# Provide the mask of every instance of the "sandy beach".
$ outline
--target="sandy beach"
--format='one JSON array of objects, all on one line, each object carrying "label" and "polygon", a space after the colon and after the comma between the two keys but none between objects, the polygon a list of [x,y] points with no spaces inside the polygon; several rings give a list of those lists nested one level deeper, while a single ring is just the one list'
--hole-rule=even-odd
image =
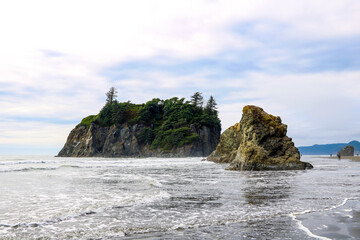
[{"label": "sandy beach", "polygon": [[[360,161],[360,156],[342,156],[340,160],[343,159],[349,159],[357,161]],[[337,161],[337,156],[335,155],[332,156],[330,157],[331,156],[327,157],[323,157],[325,158],[329,158],[336,159]]]}]

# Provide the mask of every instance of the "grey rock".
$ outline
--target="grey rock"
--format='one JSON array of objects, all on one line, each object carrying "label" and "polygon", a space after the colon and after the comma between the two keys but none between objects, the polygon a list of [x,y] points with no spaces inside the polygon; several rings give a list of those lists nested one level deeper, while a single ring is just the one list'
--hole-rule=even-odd
[{"label": "grey rock", "polygon": [[101,127],[93,123],[89,127],[78,125],[71,131],[64,146],[58,154],[59,157],[191,157],[189,156],[203,157],[207,156],[215,149],[220,137],[220,131],[204,126],[198,128],[193,125],[190,126],[191,132],[196,133],[200,136],[198,140],[190,144],[185,145],[181,147],[175,148],[165,152],[160,149],[151,149],[150,145],[142,144],[138,141],[138,137],[141,131],[145,126],[141,124],[128,125],[127,123],[120,125],[114,125],[110,127]]}]

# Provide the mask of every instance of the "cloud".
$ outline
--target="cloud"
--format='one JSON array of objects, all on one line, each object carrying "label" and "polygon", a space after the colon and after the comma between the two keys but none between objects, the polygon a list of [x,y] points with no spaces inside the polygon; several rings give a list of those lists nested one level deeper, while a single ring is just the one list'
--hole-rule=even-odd
[{"label": "cloud", "polygon": [[190,1],[173,2],[165,1],[133,1],[125,3],[121,1],[53,1],[35,0],[31,2],[17,0],[1,4],[0,16],[0,26],[2,30],[2,50],[11,55],[18,53],[22,54],[30,49],[36,51],[41,49],[81,57],[100,64],[106,64],[110,62],[145,58],[159,55],[163,55],[186,59],[208,56],[227,49],[241,49],[250,47],[259,43],[255,38],[247,38],[247,34],[234,35],[230,30],[237,24],[256,22],[251,28],[251,33],[275,37],[274,33],[281,33],[278,37],[307,38],[322,38],[351,36],[360,34],[360,24],[358,13],[360,9],[360,4],[356,1],[284,1]]},{"label": "cloud", "polygon": [[57,124],[49,123],[45,124],[37,121],[1,121],[0,130],[1,133],[0,138],[0,145],[19,145],[31,147],[42,147],[46,148],[63,145],[66,139],[67,135],[74,126],[71,124]]},{"label": "cloud", "polygon": [[9,94],[0,96],[0,102],[2,106],[0,110],[0,115],[8,117],[24,116],[39,117],[51,117],[63,119],[73,119],[78,117],[86,112],[86,107],[90,104],[99,105],[99,94],[103,95],[108,86],[102,77],[97,75],[96,67],[88,64],[76,61],[66,57],[53,60],[40,58],[24,63],[10,64],[3,64],[0,73],[1,77],[0,84],[4,87],[1,89]]},{"label": "cloud", "polygon": [[[359,76],[360,78],[360,71],[355,71],[351,72],[335,72],[292,74],[275,75],[263,73],[250,73],[245,79],[252,84],[245,92],[241,93],[234,89],[229,94],[234,103],[227,103],[219,106],[220,114],[225,121],[222,121],[224,128],[233,124],[230,119],[240,118],[242,107],[246,104],[251,104],[263,107],[265,111],[274,115],[281,116],[284,123],[288,125],[289,135],[294,138],[295,142],[299,145],[313,144],[315,138],[317,143],[320,141],[325,143],[342,141],[345,142],[350,141],[350,136],[355,138],[360,135],[359,126],[360,128],[360,108],[358,104],[359,98],[357,91],[360,87]],[[239,79],[237,81],[241,82],[245,80]]]},{"label": "cloud", "polygon": [[[125,2],[112,0],[96,1],[51,1],[41,0],[25,1],[15,0],[0,3],[0,32],[2,37],[0,47],[0,135],[7,136],[0,139],[1,144],[26,144],[32,142],[40,145],[50,143],[56,146],[61,141],[52,133],[58,133],[64,142],[70,125],[78,123],[82,117],[97,113],[104,104],[105,92],[112,86],[118,87],[120,101],[144,102],[154,97],[166,98],[174,96],[189,98],[194,91],[202,91],[206,97],[213,95],[219,103],[220,117],[225,128],[240,119],[243,104],[259,104],[271,113],[283,116],[284,122],[289,124],[289,131],[298,142],[302,144],[320,141],[342,139],[353,134],[359,120],[357,95],[359,72],[360,3],[354,0],[314,1],[257,0],[251,1],[214,1],[202,0],[169,2],[164,0],[142,1],[137,0]],[[343,130],[339,129],[344,121],[348,122]],[[310,131],[306,138],[303,129]],[[345,121],[340,116],[349,116]],[[320,136],[310,139],[309,135]],[[48,131],[50,138],[44,136]]]}]

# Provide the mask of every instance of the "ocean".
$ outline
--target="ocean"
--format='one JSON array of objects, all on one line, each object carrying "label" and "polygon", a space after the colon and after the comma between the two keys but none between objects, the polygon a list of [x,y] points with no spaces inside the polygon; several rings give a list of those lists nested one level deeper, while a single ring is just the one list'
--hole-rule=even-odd
[{"label": "ocean", "polygon": [[57,158],[49,156],[0,156],[0,239],[360,239],[360,162],[348,160],[337,160],[324,157],[305,156],[301,159],[314,165],[314,170],[288,171],[241,172],[224,170],[227,165],[204,161],[200,158],[143,158],[131,159],[111,158]]}]

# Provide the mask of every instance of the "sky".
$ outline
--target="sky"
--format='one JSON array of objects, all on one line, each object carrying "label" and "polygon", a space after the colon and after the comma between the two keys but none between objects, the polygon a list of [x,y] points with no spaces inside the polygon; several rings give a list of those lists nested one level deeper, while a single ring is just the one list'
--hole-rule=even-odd
[{"label": "sky", "polygon": [[25,1],[13,0],[0,2],[0,154],[57,154],[63,146],[70,131],[86,116],[98,113],[106,101],[106,93],[112,86],[118,89],[118,102],[129,101],[136,103],[143,103],[155,98],[165,99],[175,97],[190,99],[192,93],[200,91],[207,100],[211,95],[216,99],[223,130],[240,121],[243,107],[248,104],[260,106],[268,113],[281,117],[284,123],[288,125],[288,134],[298,146],[343,142],[360,139],[360,1],[356,0],[245,0],[222,1],[210,0],[173,1],[165,0],[145,0],[57,1],[39,0]]}]

